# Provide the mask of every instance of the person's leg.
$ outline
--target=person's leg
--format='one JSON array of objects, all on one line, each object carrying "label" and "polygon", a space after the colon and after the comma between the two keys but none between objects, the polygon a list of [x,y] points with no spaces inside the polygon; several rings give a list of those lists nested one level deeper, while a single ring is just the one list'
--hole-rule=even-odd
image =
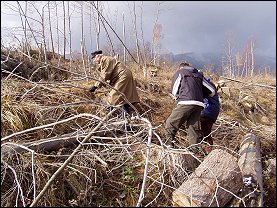
[{"label": "person's leg", "polygon": [[199,132],[195,131],[195,129],[194,127],[196,124],[200,119],[201,112],[203,108],[204,107],[198,106],[193,106],[193,108],[191,109],[189,117],[187,119],[187,126],[186,124],[187,129],[187,133],[190,145],[195,144],[197,144],[199,141],[201,136]]},{"label": "person's leg", "polygon": [[214,121],[210,119],[205,117],[201,117],[200,119],[201,127],[203,134],[204,137],[204,141],[208,142],[211,145],[213,145],[213,140],[211,134],[210,135]]},{"label": "person's leg", "polygon": [[171,115],[168,117],[165,123],[166,136],[166,140],[169,140],[169,142],[175,142],[175,136],[178,130],[182,124],[186,121],[190,114],[190,110],[192,109],[192,106],[184,105],[177,105],[172,111]]},{"label": "person's leg", "polygon": [[209,154],[212,150],[213,140],[210,134],[211,132],[214,121],[208,118],[204,117],[202,117],[201,119],[200,117],[201,124],[201,128],[203,132],[204,140],[204,141],[208,143],[209,144],[203,144],[203,146],[202,147],[206,154]]},{"label": "person's leg", "polygon": [[198,121],[193,125],[189,125],[186,130],[187,131],[187,135],[189,140],[189,143],[190,145],[199,143],[203,139],[200,128],[199,127],[199,121]]}]

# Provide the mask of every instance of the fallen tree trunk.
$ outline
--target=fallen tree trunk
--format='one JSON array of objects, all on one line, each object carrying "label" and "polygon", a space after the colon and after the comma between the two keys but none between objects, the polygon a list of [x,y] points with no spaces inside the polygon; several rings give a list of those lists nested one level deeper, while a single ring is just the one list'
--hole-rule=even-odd
[{"label": "fallen tree trunk", "polygon": [[[39,140],[25,143],[21,144],[17,146],[17,143],[13,143],[13,145],[10,144],[12,143],[7,143],[7,146],[1,147],[1,155],[5,156],[9,154],[19,153],[23,153],[28,151],[27,150],[21,147],[25,147],[31,150],[34,150],[35,152],[42,151],[48,152],[57,151],[61,148],[67,148],[72,147],[72,148],[80,143],[85,137],[88,133],[81,133],[77,135],[77,132],[72,132],[74,133],[70,133],[60,136],[53,137]],[[102,137],[100,136],[105,136],[107,135],[105,131],[99,131],[95,133],[95,136]],[[118,130],[113,130],[117,133],[122,133],[122,131]]]},{"label": "fallen tree trunk", "polygon": [[[248,133],[244,138],[241,144],[241,147],[239,152],[240,156],[238,163],[242,173],[243,179],[244,184],[242,192],[242,198],[244,198],[244,202],[247,207],[263,207],[263,180],[262,169],[260,148],[260,141],[254,134]],[[235,206],[240,206],[241,202],[242,201],[238,201]],[[248,196],[245,199],[244,196]]]},{"label": "fallen tree trunk", "polygon": [[237,163],[237,159],[233,156],[225,151],[220,149],[216,149],[211,152],[182,185],[178,189],[173,192],[172,196],[173,202],[173,206],[189,207],[193,207],[224,206],[232,197],[231,193],[236,194],[241,188],[243,186],[242,181],[242,176],[239,167]]}]

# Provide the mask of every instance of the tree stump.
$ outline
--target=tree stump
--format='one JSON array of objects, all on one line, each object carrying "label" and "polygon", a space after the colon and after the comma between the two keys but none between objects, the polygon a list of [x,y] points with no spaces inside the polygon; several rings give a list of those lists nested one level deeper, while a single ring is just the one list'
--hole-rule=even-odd
[{"label": "tree stump", "polygon": [[178,189],[174,191],[172,196],[173,202],[173,206],[193,207],[224,206],[232,197],[231,193],[236,194],[240,190],[243,185],[242,180],[242,175],[239,167],[237,163],[237,159],[233,156],[225,151],[220,149],[216,149],[211,152],[189,177]]}]

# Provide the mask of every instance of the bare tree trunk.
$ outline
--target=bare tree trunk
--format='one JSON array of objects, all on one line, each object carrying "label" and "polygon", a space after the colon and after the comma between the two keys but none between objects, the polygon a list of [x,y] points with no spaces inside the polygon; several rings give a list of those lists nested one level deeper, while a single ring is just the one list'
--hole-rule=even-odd
[{"label": "bare tree trunk", "polygon": [[[26,44],[26,53],[27,53],[29,57],[31,57],[30,54],[30,48],[31,50],[30,46],[27,36],[27,18],[25,17],[24,29],[24,33]],[[26,0],[25,5],[25,14],[27,17],[27,11],[29,10],[27,8],[28,4]]]},{"label": "bare tree trunk", "polygon": [[56,11],[56,15],[57,23],[56,27],[57,35],[57,42],[58,56],[58,68],[60,64],[60,48],[59,33],[59,26],[58,22],[59,22],[58,14],[58,10],[57,1],[55,1]]},{"label": "bare tree trunk", "polygon": [[53,58],[55,58],[55,51],[54,47],[53,38],[52,27],[51,22],[50,7],[50,0],[48,3],[48,15],[49,23],[50,37],[51,44],[52,48]]},{"label": "bare tree trunk", "polygon": [[151,52],[152,58],[154,65],[156,64],[156,59],[155,61],[156,57],[156,51],[155,47],[156,43],[155,30],[157,23],[159,15],[160,10],[159,9],[159,3],[158,5],[156,16],[156,18],[154,24],[153,32],[152,37],[152,48]]},{"label": "bare tree trunk", "polygon": [[102,18],[100,16],[100,19],[106,32],[107,37],[109,41],[110,45],[111,49],[110,47],[112,53],[113,53],[114,56],[115,54],[113,43],[108,32],[108,31]]},{"label": "bare tree trunk", "polygon": [[[156,14],[156,18],[154,24],[152,39],[152,52],[151,50],[152,56],[152,60],[154,64],[155,66],[156,64],[156,60],[158,57],[157,48],[160,40],[160,36],[158,22],[160,12],[160,8],[159,8],[162,3],[163,2],[158,2]],[[158,59],[157,61],[159,62]]]},{"label": "bare tree trunk", "polygon": [[234,38],[234,34],[232,32],[228,32],[227,34],[226,43],[226,52],[225,50],[227,60],[227,64],[226,69],[228,69],[227,75],[230,77],[234,78],[235,74],[233,59],[234,59],[233,50],[235,41]]},{"label": "bare tree trunk", "polygon": [[85,46],[84,35],[84,29],[83,31],[84,23],[84,15],[83,6],[83,2],[79,3],[81,4],[81,50],[82,58],[83,68],[86,78],[87,76],[85,62],[85,57],[84,50],[85,52],[84,48]]},{"label": "bare tree trunk", "polygon": [[41,52],[44,56],[44,61],[47,65],[47,55],[46,40],[45,31],[44,14],[44,10],[47,5],[46,3],[42,8],[41,14],[40,12],[36,7],[35,2],[31,2],[31,3],[33,7],[36,11],[39,16],[40,16],[41,20],[41,22],[39,22],[41,26],[42,34],[42,41],[40,49],[40,54]]},{"label": "bare tree trunk", "polygon": [[[45,22],[44,13],[45,6],[47,6],[47,4],[43,6],[42,11],[42,18],[41,16],[42,20],[42,27],[43,41],[44,57],[45,64],[47,64],[47,50],[46,46],[47,48],[46,40],[45,29],[45,25],[44,20]],[[47,67],[48,69],[47,65],[46,68],[46,69],[48,73]]]},{"label": "bare tree trunk", "polygon": [[137,60],[139,64],[140,62],[140,53],[138,39],[136,24],[136,9],[135,2],[133,2],[133,12],[134,18],[132,18],[133,25],[136,41],[136,48]]},{"label": "bare tree trunk", "polygon": [[68,21],[69,37],[69,47],[70,53],[69,51],[70,55],[70,69],[69,69],[71,72],[72,62],[72,38],[71,25],[70,10],[69,3],[70,3],[68,0]]},{"label": "bare tree trunk", "polygon": [[[124,46],[131,57],[134,61],[138,64],[136,60],[128,49],[124,43],[112,27],[108,22],[106,19],[97,8],[95,5],[96,4],[92,4],[98,13],[101,17],[101,21],[105,21],[106,23],[114,33],[120,41]],[[107,32],[106,28],[105,29]]]},{"label": "bare tree trunk", "polygon": [[25,14],[23,15],[25,18],[24,24],[23,21],[22,15],[20,11],[19,9],[19,11],[22,27],[24,31],[24,35],[23,48],[23,52],[27,54],[28,54],[29,57],[31,57],[30,54],[30,47],[29,42],[27,36],[27,17],[26,19],[27,15],[28,7],[28,3],[26,0],[25,5]]},{"label": "bare tree trunk", "polygon": [[254,46],[254,41],[252,40],[250,40],[250,47],[251,61],[251,78],[253,76],[254,70],[254,54],[253,52],[254,48],[253,50]]},{"label": "bare tree trunk", "polygon": [[65,10],[65,6],[64,1],[62,1],[63,7],[64,22],[64,49],[63,53],[64,59],[66,59],[66,55],[65,57],[66,51],[66,19],[65,15],[66,17]]},{"label": "bare tree trunk", "polygon": [[[93,52],[91,51],[93,48],[93,40],[92,36],[93,38],[92,27],[92,18],[93,20],[92,16],[93,12],[91,3],[90,5],[89,3],[89,15],[90,19],[89,24],[90,40],[89,39],[90,43],[90,51]],[[88,66],[89,72],[90,75],[91,73],[91,60],[89,54],[90,54],[89,52],[87,59]]]},{"label": "bare tree trunk", "polygon": [[[22,26],[22,28],[24,32],[24,41],[22,43],[22,49],[23,53],[26,53],[27,51],[29,52],[27,49],[27,34],[26,21],[26,17],[25,20],[25,25],[23,22],[22,14],[19,9],[19,14]],[[26,1],[25,8],[25,16],[27,13],[27,3]]]},{"label": "bare tree trunk", "polygon": [[92,16],[93,10],[92,12],[92,7],[91,4],[89,9],[90,9],[89,15],[90,19],[89,29],[90,27],[90,49],[94,48],[93,47],[93,43],[92,45],[93,41],[92,35],[93,37],[92,28]]},{"label": "bare tree trunk", "polygon": [[23,10],[18,0],[17,3],[19,8],[19,12],[23,14],[30,30],[35,42],[36,42],[37,48],[40,48],[39,43],[38,43],[35,35],[34,34],[32,27],[30,25],[29,20],[28,22],[26,14],[24,14]]},{"label": "bare tree trunk", "polygon": [[143,59],[142,57],[143,66],[142,69],[144,78],[145,77],[147,77],[147,61],[146,48],[144,39],[143,26],[143,1],[141,1],[141,27],[142,43],[143,47],[142,52],[143,56],[142,54]]},{"label": "bare tree trunk", "polygon": [[[123,23],[123,40],[125,43],[126,39],[125,30],[125,25],[124,12],[122,13]],[[126,63],[126,49],[123,45],[123,59],[125,65]]]},{"label": "bare tree trunk", "polygon": [[[97,25],[96,40],[96,47],[98,51],[99,49],[99,45],[100,31],[100,15],[97,11]],[[96,6],[98,12],[99,9],[99,1],[96,1]]]},{"label": "bare tree trunk", "polygon": [[243,77],[243,73],[246,77],[247,75],[248,61],[248,55],[247,50],[248,52],[247,48],[247,46],[244,54],[245,58],[244,56],[243,71],[242,69],[241,77]]}]

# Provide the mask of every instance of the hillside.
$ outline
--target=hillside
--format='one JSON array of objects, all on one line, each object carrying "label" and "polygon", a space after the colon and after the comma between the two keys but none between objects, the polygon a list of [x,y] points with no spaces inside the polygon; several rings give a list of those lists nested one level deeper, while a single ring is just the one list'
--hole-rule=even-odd
[{"label": "hillside", "polygon": [[[95,93],[91,93],[87,90],[99,78],[92,68],[85,68],[85,72],[81,61],[74,62],[72,68],[67,61],[62,60],[58,65],[58,61],[54,59],[48,60],[47,64],[30,57],[26,57],[13,51],[9,53],[1,50],[1,179],[1,207],[30,206],[49,182],[53,180],[41,198],[37,201],[37,206],[67,206],[95,207],[106,206],[172,206],[172,192],[178,188],[196,168],[186,169],[182,167],[192,165],[187,161],[178,160],[183,151],[191,151],[185,133],[182,129],[177,133],[178,146],[180,150],[165,150],[160,146],[164,141],[164,123],[174,107],[175,102],[170,95],[170,85],[175,66],[160,68],[156,77],[144,76],[139,67],[133,63],[128,63],[137,82],[137,87],[141,101],[131,115],[126,116],[119,110],[109,115],[105,101],[106,95],[109,90],[108,86],[100,89]],[[261,142],[261,159],[263,171],[264,193],[264,207],[276,207],[276,176],[268,171],[268,159],[276,159],[276,78],[269,74],[262,74],[251,77],[237,78],[233,79],[203,72],[216,81],[224,79],[226,86],[219,92],[221,104],[221,111],[218,119],[213,127],[214,149],[224,149],[237,158],[241,143],[246,134],[250,132],[256,135]],[[173,166],[164,159],[173,154],[177,157]],[[195,156],[201,164],[206,156],[203,152],[198,152]],[[66,163],[67,164],[55,178],[56,171]],[[244,196],[240,196],[244,201],[249,199]]]}]

